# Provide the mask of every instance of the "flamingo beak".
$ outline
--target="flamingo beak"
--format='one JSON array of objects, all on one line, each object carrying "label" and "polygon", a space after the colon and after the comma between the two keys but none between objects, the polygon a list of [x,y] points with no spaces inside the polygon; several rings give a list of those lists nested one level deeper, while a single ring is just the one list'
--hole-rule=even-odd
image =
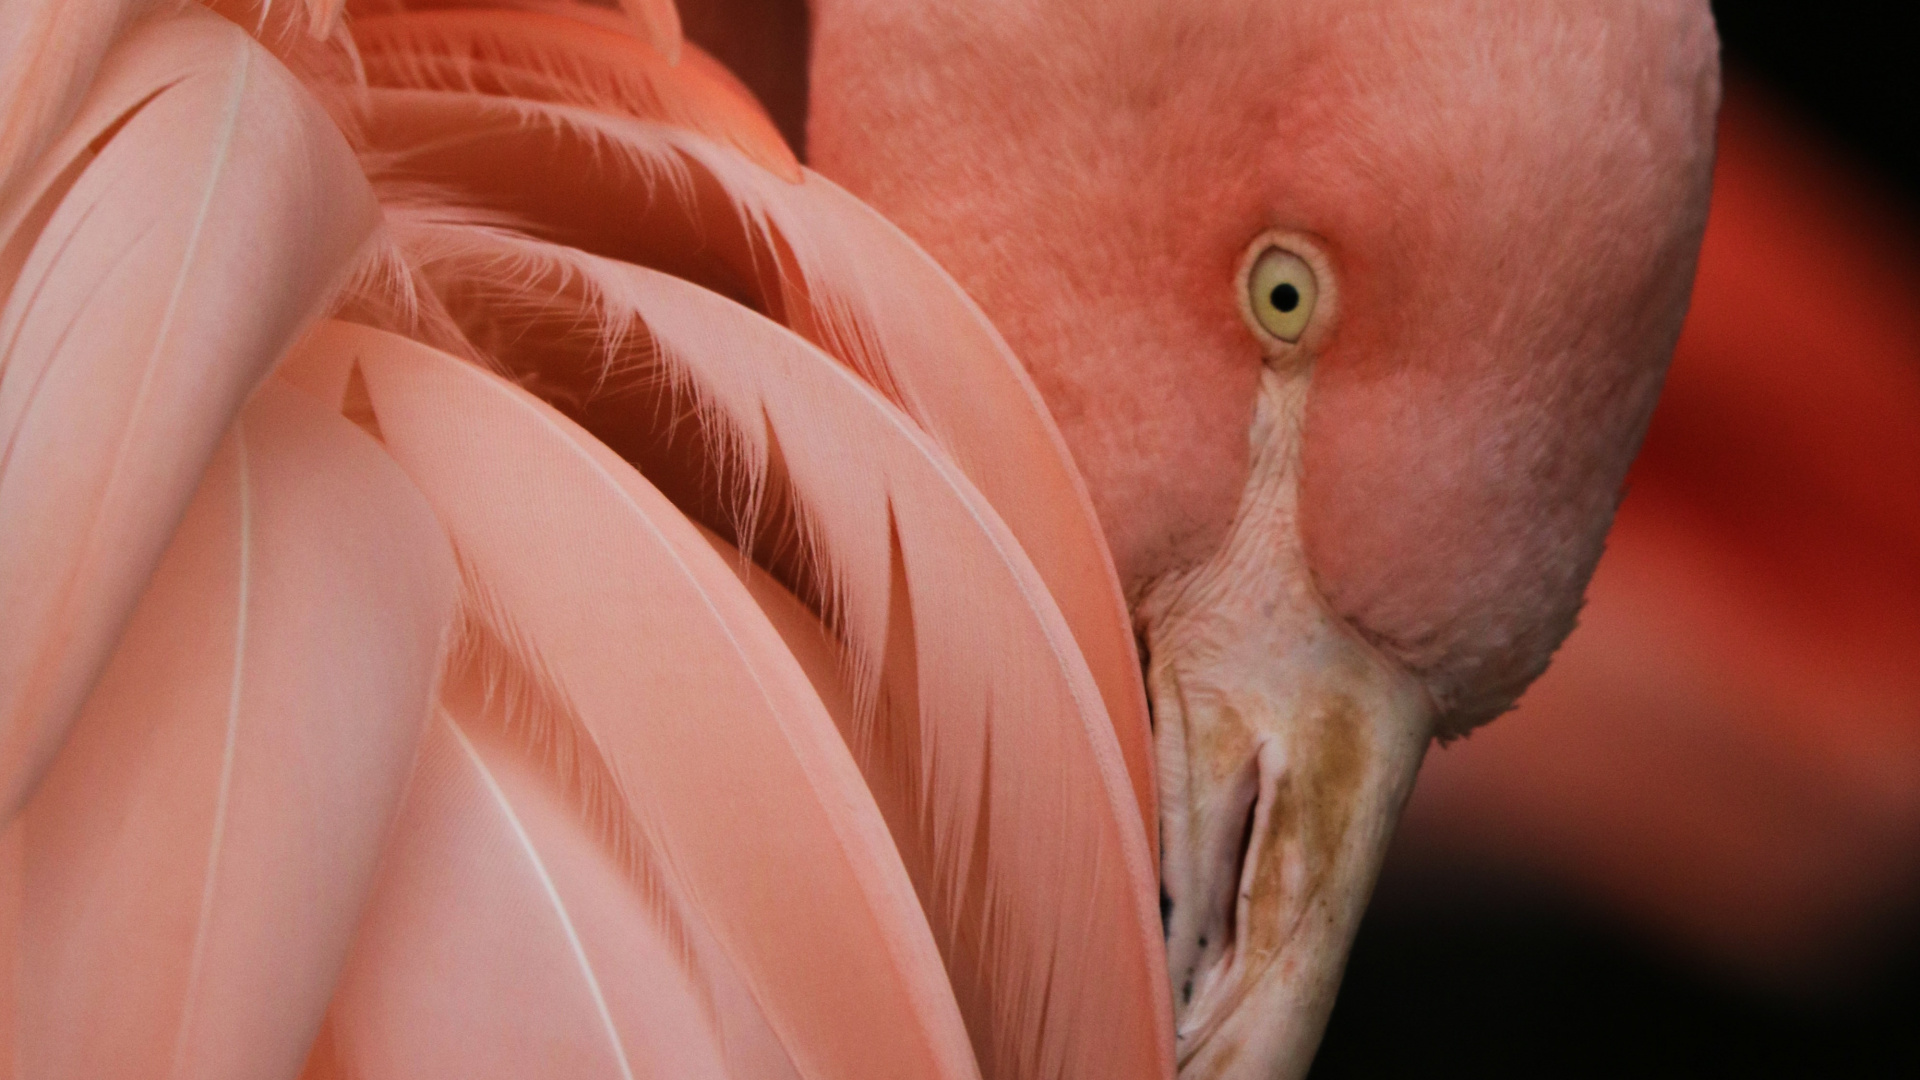
[{"label": "flamingo beak", "polygon": [[1333,1004],[1352,939],[1432,732],[1433,710],[1424,686],[1325,611],[1293,539],[1292,496],[1297,427],[1291,398],[1305,390],[1269,373],[1254,427],[1254,472],[1228,540],[1214,560],[1179,580],[1162,583],[1141,609],[1151,655],[1148,674],[1162,799],[1163,903],[1182,1080],[1297,1078],[1306,1076]]}]

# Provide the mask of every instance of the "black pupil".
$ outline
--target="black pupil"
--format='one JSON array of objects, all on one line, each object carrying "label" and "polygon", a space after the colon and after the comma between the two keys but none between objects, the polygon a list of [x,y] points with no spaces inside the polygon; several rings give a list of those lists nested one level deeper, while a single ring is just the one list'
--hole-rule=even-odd
[{"label": "black pupil", "polygon": [[1283,313],[1292,313],[1300,304],[1300,295],[1298,290],[1293,284],[1281,283],[1272,289],[1269,298],[1273,307]]}]

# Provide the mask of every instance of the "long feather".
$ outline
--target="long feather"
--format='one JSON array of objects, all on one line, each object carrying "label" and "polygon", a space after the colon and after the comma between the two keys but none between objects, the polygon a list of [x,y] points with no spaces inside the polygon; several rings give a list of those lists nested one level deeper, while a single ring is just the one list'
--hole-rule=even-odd
[{"label": "long feather", "polygon": [[[841,720],[930,916],[987,1076],[1159,1076],[1170,1070],[1172,1043],[1153,865],[1120,755],[1095,686],[1055,605],[1016,541],[978,493],[914,425],[853,373],[789,331],[703,289],[667,275],[496,232],[428,227],[401,231],[429,280],[442,283],[450,309],[511,373],[570,405],[610,445],[637,458],[691,507],[730,507],[735,535],[748,532],[771,481],[794,501],[798,534],[818,565],[799,571],[849,645],[857,702],[885,701],[878,717],[863,707]],[[710,428],[693,461],[725,460],[713,493],[715,469],[659,453],[661,419],[679,414],[678,390],[697,401]]]},{"label": "long feather", "polygon": [[167,0],[0,0],[0,207],[6,204],[18,182],[33,168],[42,152],[67,124],[88,91],[96,71],[115,39],[141,16],[164,5]]},{"label": "long feather", "polygon": [[[647,898],[636,894],[602,846],[513,745],[482,720],[441,709],[432,727],[376,894],[336,1004],[326,1048],[341,1072],[368,1080],[395,1078],[671,1077],[698,1080],[728,1075],[717,1026]],[[776,1057],[751,1075],[793,1075],[790,1064]]]},{"label": "long feather", "polygon": [[683,127],[723,142],[792,183],[801,180],[800,166],[765,112],[727,70],[696,47],[687,47],[673,65],[644,41],[580,18],[565,6],[550,10],[514,11],[491,9],[417,12],[358,20],[352,29],[371,84],[457,91],[556,102]]},{"label": "long feather", "polygon": [[228,18],[270,48],[288,46],[296,36],[312,40],[323,40],[333,35],[340,26],[346,0],[198,0],[202,4]]},{"label": "long feather", "polygon": [[351,142],[357,141],[359,98],[365,80],[345,21],[343,0],[196,0],[202,6],[221,15],[252,36],[293,72]]},{"label": "long feather", "polygon": [[360,19],[413,12],[452,9],[475,9],[553,13],[636,37],[671,66],[683,59],[684,37],[675,0],[621,0],[616,4],[594,0],[347,0],[348,14]]},{"label": "long feather", "polygon": [[860,713],[849,677],[853,664],[843,644],[820,617],[769,571],[741,554],[740,549],[710,529],[700,525],[701,534],[740,579],[807,676],[837,726],[844,732],[852,729]]},{"label": "long feather", "polygon": [[[329,1021],[309,1060],[308,1080],[340,1075],[359,1077],[613,1075],[791,1077],[795,1068],[749,988],[711,933],[702,914],[672,884],[617,804],[619,777],[588,738],[567,697],[484,585],[468,573],[466,612],[443,693],[446,746],[430,743]],[[325,348],[302,350],[295,368],[308,365]],[[529,992],[549,1007],[526,1009]]]},{"label": "long feather", "polygon": [[[843,644],[815,612],[764,568],[742,557],[738,549],[720,536],[707,531],[707,539],[737,573],[809,677],[838,726],[853,739],[863,739],[870,748],[886,737],[874,731],[870,718],[864,717],[857,699],[861,695],[848,674],[852,667]],[[1059,1072],[1069,1075],[1105,1075],[1099,1071],[1111,1063],[1078,1063]],[[1046,1075],[1034,1061],[1022,1061],[1014,1075]],[[897,718],[882,719],[883,728]]]},{"label": "long feather", "polygon": [[[36,154],[20,156],[10,162],[18,174],[0,204],[0,285],[8,292],[49,219],[110,136],[151,99],[194,68],[196,59],[185,48],[168,46],[187,27],[203,29],[203,23],[168,23],[141,29],[102,62],[97,59],[85,67],[92,84],[79,87],[85,97],[74,100],[72,110],[63,110],[64,129],[49,133]],[[72,12],[89,11],[87,4],[76,4]]]},{"label": "long feather", "polygon": [[22,815],[25,848],[19,1063],[25,1077],[294,1077],[331,998],[424,725],[454,607],[455,573],[447,542],[424,499],[372,440],[298,390],[273,381],[240,413],[106,670],[39,790]]},{"label": "long feather", "polygon": [[931,934],[861,777],[810,686],[744,590],[683,517],[624,462],[549,407],[498,377],[392,334],[330,323],[307,346],[353,352],[386,445],[432,500],[461,554],[470,580],[513,625],[492,627],[563,693],[578,721],[565,736],[607,763],[611,790],[601,799],[652,852],[671,888],[700,912],[802,1075],[966,1077],[977,1073]]},{"label": "long feather", "polygon": [[[375,88],[370,95],[370,166],[390,207],[460,220],[513,220],[540,237],[685,277],[783,322],[852,367],[931,433],[1006,521],[1051,590],[1089,663],[1113,724],[1150,846],[1158,835],[1150,740],[1135,644],[1109,556],[1082,482],[1031,383],[984,316],[932,260],[877,214],[817,174],[790,185],[696,135],[564,104],[431,91]],[[408,194],[423,187],[436,194],[423,205]]]},{"label": "long feather", "polygon": [[251,389],[334,292],[378,214],[355,160],[338,133],[278,62],[231,23],[201,11],[137,28],[119,44],[107,64],[174,74],[105,139],[35,240],[0,314],[0,513],[9,537],[0,550],[0,604],[9,624],[0,641],[0,819],[11,816],[33,784],[111,649],[231,417]]}]

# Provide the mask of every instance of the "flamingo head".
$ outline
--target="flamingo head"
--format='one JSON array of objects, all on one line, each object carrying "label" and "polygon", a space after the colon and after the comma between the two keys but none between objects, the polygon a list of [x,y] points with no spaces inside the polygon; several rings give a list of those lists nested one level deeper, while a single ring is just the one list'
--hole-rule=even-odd
[{"label": "flamingo head", "polygon": [[1718,95],[1717,42],[1706,0],[1468,0],[1001,0],[987,4],[825,0],[815,9],[809,139],[813,161],[917,237],[975,296],[1031,370],[1085,476],[1144,642],[1161,790],[1163,904],[1183,1077],[1302,1076],[1309,1065],[1389,836],[1430,739],[1458,735],[1508,709],[1572,627],[1683,319],[1705,214]]}]

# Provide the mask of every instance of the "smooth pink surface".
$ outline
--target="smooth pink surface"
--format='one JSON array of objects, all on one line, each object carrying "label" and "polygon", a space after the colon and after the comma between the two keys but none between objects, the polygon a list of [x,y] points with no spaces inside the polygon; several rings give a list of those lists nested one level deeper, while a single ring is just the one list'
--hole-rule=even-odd
[{"label": "smooth pink surface", "polygon": [[255,397],[221,446],[110,663],[22,819],[20,950],[6,974],[21,988],[16,1066],[21,1076],[137,1077],[167,1072],[224,1078],[288,1074],[299,1066],[331,998],[425,724],[456,597],[452,554],[421,495],[371,439],[324,406],[289,387],[274,384]]}]

